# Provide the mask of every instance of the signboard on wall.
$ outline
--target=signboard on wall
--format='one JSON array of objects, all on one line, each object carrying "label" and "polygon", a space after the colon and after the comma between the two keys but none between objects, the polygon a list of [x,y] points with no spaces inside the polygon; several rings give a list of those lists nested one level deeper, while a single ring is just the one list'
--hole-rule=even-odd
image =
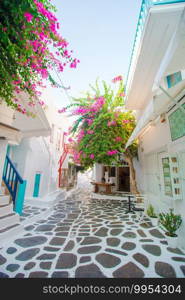
[{"label": "signboard on wall", "polygon": [[[174,141],[184,136],[185,136],[185,110],[184,112],[179,108],[170,114],[168,118],[169,118],[169,122],[171,134],[171,138],[173,142]],[[181,106],[185,109],[185,103]]]}]

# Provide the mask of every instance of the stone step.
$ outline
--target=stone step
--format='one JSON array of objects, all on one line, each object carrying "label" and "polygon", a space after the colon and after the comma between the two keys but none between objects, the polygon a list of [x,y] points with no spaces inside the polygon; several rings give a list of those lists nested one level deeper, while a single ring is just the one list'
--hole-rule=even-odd
[{"label": "stone step", "polygon": [[13,238],[19,233],[24,230],[23,224],[22,226],[20,223],[15,223],[15,224],[8,226],[2,229],[0,229],[0,246],[4,246],[4,245],[6,241],[11,239]]},{"label": "stone step", "polygon": [[13,204],[11,203],[12,204],[4,205],[0,206],[0,217],[1,217],[8,214],[13,212]]},{"label": "stone step", "polygon": [[1,186],[0,189],[0,194],[5,195],[6,190],[5,186]]},{"label": "stone step", "polygon": [[10,200],[10,196],[8,195],[0,195],[0,206],[7,205],[9,204]]},{"label": "stone step", "polygon": [[17,213],[13,212],[8,214],[7,214],[0,217],[0,229],[3,229],[9,226],[19,223],[20,219],[19,215]]}]

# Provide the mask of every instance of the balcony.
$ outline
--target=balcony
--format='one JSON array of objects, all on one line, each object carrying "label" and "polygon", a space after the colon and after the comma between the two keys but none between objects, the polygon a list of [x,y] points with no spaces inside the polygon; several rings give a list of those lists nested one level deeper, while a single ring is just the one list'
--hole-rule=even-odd
[{"label": "balcony", "polygon": [[[168,49],[173,36],[179,26],[185,6],[185,0],[170,0],[166,1],[148,0],[143,0],[141,6],[134,42],[130,62],[126,84],[126,104],[129,109],[143,109],[143,104],[147,100],[143,98],[150,95],[148,90],[144,94],[138,90],[137,93],[133,93],[133,89],[137,89],[140,84],[146,80],[145,85],[147,85],[150,89],[164,56]],[[151,72],[146,72],[146,68],[151,68]],[[134,100],[136,97],[140,99],[141,102]],[[137,80],[135,79],[137,74]]]}]

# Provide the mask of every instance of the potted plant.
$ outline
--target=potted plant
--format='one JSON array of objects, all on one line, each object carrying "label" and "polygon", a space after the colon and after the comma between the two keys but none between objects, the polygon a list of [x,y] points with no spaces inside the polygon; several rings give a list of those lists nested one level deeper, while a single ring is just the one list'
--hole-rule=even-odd
[{"label": "potted plant", "polygon": [[147,209],[147,214],[151,219],[152,224],[155,226],[157,226],[158,222],[158,217],[156,213],[155,212],[154,207],[150,204]]},{"label": "potted plant", "polygon": [[175,248],[177,247],[177,243],[178,237],[176,233],[176,232],[179,228],[182,222],[182,217],[173,213],[173,208],[172,210],[171,208],[169,213],[160,213],[159,216],[159,222],[166,231],[166,236],[168,243],[168,244],[171,248]]}]

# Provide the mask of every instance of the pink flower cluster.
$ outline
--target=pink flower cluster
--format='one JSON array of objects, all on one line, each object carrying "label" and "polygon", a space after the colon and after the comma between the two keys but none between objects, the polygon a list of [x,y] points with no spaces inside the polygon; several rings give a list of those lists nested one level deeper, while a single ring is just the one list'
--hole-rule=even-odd
[{"label": "pink flower cluster", "polygon": [[107,125],[108,127],[112,126],[116,126],[117,125],[116,121],[112,120],[114,121],[108,121]]},{"label": "pink flower cluster", "polygon": [[63,109],[59,109],[58,112],[58,113],[62,113],[66,112],[66,108],[61,108]]},{"label": "pink flower cluster", "polygon": [[123,120],[122,123],[126,124],[130,123],[130,120]]},{"label": "pink flower cluster", "polygon": [[119,136],[115,138],[115,141],[118,142],[122,141],[122,138]]},{"label": "pink flower cluster", "polygon": [[107,152],[107,155],[110,156],[117,154],[119,152],[116,150],[111,150]]},{"label": "pink flower cluster", "polygon": [[94,134],[94,131],[92,130],[87,130],[87,134]]},{"label": "pink flower cluster", "polygon": [[92,160],[96,157],[95,156],[94,154],[90,154],[89,158],[90,156],[90,160],[91,158]]},{"label": "pink flower cluster", "polygon": [[90,127],[91,124],[92,126],[93,120],[92,119],[87,119],[86,121]]},{"label": "pink flower cluster", "polygon": [[123,77],[121,75],[116,77],[111,81],[114,83],[119,82],[117,81],[122,81],[123,79]]},{"label": "pink flower cluster", "polygon": [[[18,63],[21,66],[26,67],[30,69],[30,74],[33,75],[33,82],[29,82],[23,83],[22,79],[15,75],[13,81],[14,89],[17,94],[26,88],[30,90],[32,94],[36,96],[40,96],[42,92],[38,91],[38,87],[44,87],[43,82],[44,79],[48,79],[49,75],[48,69],[52,70],[54,65],[55,65],[58,71],[62,72],[67,63],[69,63],[71,68],[75,68],[80,61],[71,57],[71,55],[67,49],[68,43],[63,37],[59,35],[58,30],[60,26],[57,19],[55,15],[44,6],[43,3],[37,0],[33,0],[38,13],[37,17],[33,14],[28,11],[24,12],[25,23],[21,27],[23,31],[26,30],[27,36],[31,36],[33,39],[28,39],[25,46],[25,50],[30,50],[31,53],[29,57],[30,58],[20,57]],[[56,52],[51,52],[52,46],[56,48]],[[39,80],[35,79],[35,74],[39,75],[38,79]],[[43,17],[46,18],[46,22],[43,22]],[[60,114],[64,110],[59,110]],[[30,23],[28,27],[26,23]],[[57,57],[61,56],[60,59]]]},{"label": "pink flower cluster", "polygon": [[85,135],[85,134],[84,130],[80,130],[79,134],[77,136],[77,142],[80,142],[83,138]]}]

